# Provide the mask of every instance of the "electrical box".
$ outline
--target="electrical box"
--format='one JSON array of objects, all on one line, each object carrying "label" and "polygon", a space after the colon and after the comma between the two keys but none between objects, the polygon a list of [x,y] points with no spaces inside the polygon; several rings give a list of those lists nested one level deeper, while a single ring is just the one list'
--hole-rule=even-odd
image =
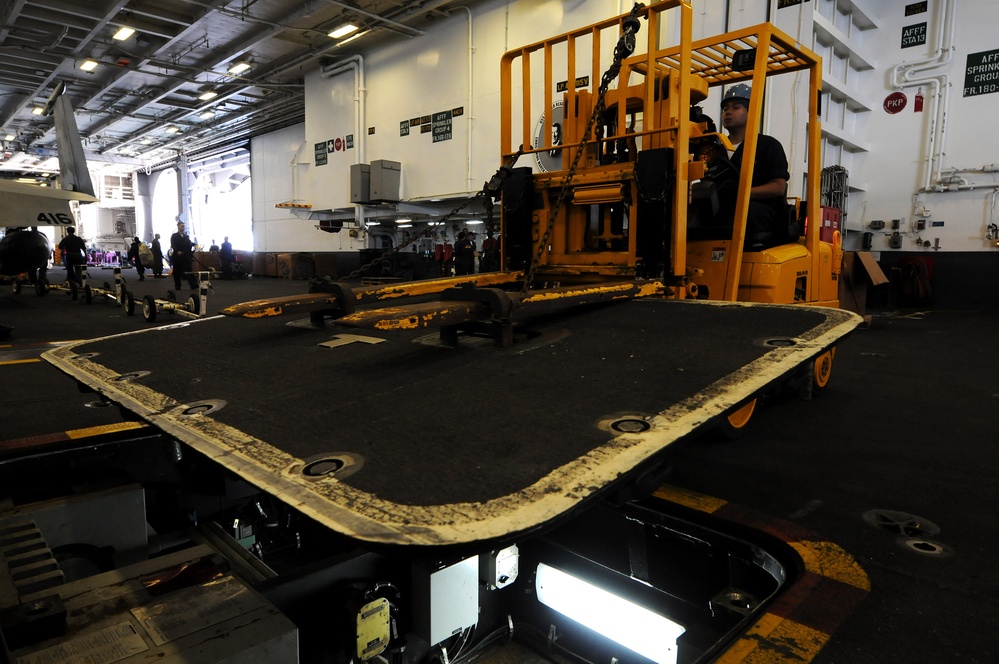
[{"label": "electrical box", "polygon": [[892,219],[891,222],[891,227],[894,231],[900,229],[901,221],[900,219]]},{"label": "electrical box", "polygon": [[841,231],[842,225],[842,210],[838,208],[827,206],[821,206],[821,214],[820,241],[832,243],[835,231]]},{"label": "electrical box", "polygon": [[502,588],[514,582],[519,574],[519,549],[515,544],[504,549],[490,552],[482,557],[482,582],[490,590]]},{"label": "electrical box", "polygon": [[401,172],[401,163],[387,160],[372,160],[370,167],[370,201],[400,201]]},{"label": "electrical box", "polygon": [[916,229],[919,230],[924,230],[926,226],[926,224],[925,219],[917,219],[916,222]]},{"label": "electrical box", "polygon": [[899,232],[894,232],[891,236],[889,240],[889,247],[893,249],[900,249],[902,246],[902,238]]},{"label": "electrical box", "polygon": [[870,225],[871,230],[880,230],[884,229],[885,225],[884,220],[877,219],[879,220],[871,220]]},{"label": "electrical box", "polygon": [[453,564],[438,563],[429,565],[417,564],[413,566],[412,613],[414,617],[414,627],[417,634],[432,646],[475,625],[478,620],[479,556],[474,556]]},{"label": "electrical box", "polygon": [[358,163],[360,164],[352,164],[350,168],[350,201],[353,203],[365,203],[371,200],[370,193],[370,164]]}]

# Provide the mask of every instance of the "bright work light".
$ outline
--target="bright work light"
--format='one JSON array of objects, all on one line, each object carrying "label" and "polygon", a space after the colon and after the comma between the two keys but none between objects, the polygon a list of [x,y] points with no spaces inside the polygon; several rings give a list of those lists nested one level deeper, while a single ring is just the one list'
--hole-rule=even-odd
[{"label": "bright work light", "polygon": [[540,562],[537,569],[536,590],[539,601],[563,615],[659,664],[675,664],[677,660],[677,639],[685,632],[685,628],[667,618],[576,577]]}]

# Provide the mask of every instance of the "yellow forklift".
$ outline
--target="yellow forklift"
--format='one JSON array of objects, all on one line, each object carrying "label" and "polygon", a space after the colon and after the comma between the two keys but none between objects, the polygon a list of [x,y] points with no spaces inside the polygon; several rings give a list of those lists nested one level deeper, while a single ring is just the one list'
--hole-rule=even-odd
[{"label": "yellow forklift", "polygon": [[[516,171],[530,182],[508,186],[504,195],[503,250],[506,268],[533,269],[536,282],[607,281],[636,276],[663,279],[670,297],[838,306],[839,243],[820,242],[818,224],[807,225],[803,236],[790,230],[786,239],[759,251],[743,251],[753,159],[739,172],[733,219],[728,219],[726,233],[707,239],[688,232],[692,219],[692,185],[708,176],[707,164],[695,158],[697,144],[711,139],[733,150],[726,136],[713,131],[697,105],[706,99],[711,87],[752,84],[744,152],[754,155],[767,80],[774,75],[802,72],[809,76],[808,157],[804,201],[789,202],[789,226],[819,217],[821,58],[769,23],[692,42],[691,8],[687,2],[667,1],[506,53],[501,68],[501,151],[506,161],[523,154],[535,156],[540,172]],[[607,66],[617,74],[598,81],[592,78],[613,55],[602,45],[622,34],[645,37],[646,47]],[[663,48],[665,14],[676,8],[681,42]],[[647,25],[640,33],[638,16],[643,16]]]},{"label": "yellow forklift", "polygon": [[[525,269],[529,285],[609,282],[630,277],[662,281],[664,297],[838,307],[838,281],[843,256],[838,232],[829,243],[820,240],[819,223],[806,223],[820,218],[821,131],[819,117],[821,58],[769,23],[692,42],[692,11],[688,2],[667,1],[508,52],[501,66],[501,150],[506,161],[527,153],[535,158],[537,168],[514,169],[504,195],[503,254],[506,269]],[[771,235],[758,248],[746,238],[754,159],[767,81],[773,76],[798,73],[808,75],[807,163],[803,199],[788,199],[788,233]],[[752,84],[742,168],[720,175],[734,181],[727,215],[719,208],[708,164],[697,158],[698,146],[716,144],[718,154],[735,149],[698,107],[712,87]],[[834,347],[815,360],[810,390],[820,391],[829,382]],[[744,427],[757,403],[753,400],[727,418],[733,429]],[[635,42],[634,52],[621,58],[621,43],[612,51],[609,47],[620,35]],[[662,46],[678,26],[679,42]]]}]

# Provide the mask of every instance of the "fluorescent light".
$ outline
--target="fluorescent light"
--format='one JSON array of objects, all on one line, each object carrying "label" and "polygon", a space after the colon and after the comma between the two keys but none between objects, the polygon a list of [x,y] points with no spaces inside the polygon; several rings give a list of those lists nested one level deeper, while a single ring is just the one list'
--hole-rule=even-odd
[{"label": "fluorescent light", "polygon": [[250,69],[250,63],[243,61],[234,63],[228,70],[229,75],[238,75]]},{"label": "fluorescent light", "polygon": [[357,31],[359,27],[352,24],[348,23],[338,27],[329,33],[328,36],[335,39],[338,39]]},{"label": "fluorescent light", "polygon": [[152,143],[152,140],[148,138],[147,138],[140,140],[140,143],[144,145],[148,145]]},{"label": "fluorescent light", "polygon": [[398,223],[397,228],[411,228],[413,224],[409,223],[404,223],[403,224],[399,224]]},{"label": "fluorescent light", "polygon": [[16,138],[14,134],[8,134],[5,136],[5,140],[8,141],[12,141]]},{"label": "fluorescent light", "polygon": [[180,131],[178,127],[174,126],[167,126],[164,131],[167,133],[172,134],[176,133]]},{"label": "fluorescent light", "polygon": [[212,90],[207,90],[197,97],[200,100],[207,101],[212,99],[219,95],[217,92]]},{"label": "fluorescent light", "polygon": [[345,39],[338,41],[335,45],[336,48],[341,47],[364,35],[370,31],[360,31],[353,34]]},{"label": "fluorescent light", "polygon": [[403,223],[408,223],[412,221],[412,219],[408,218],[399,218],[394,221],[398,224]]},{"label": "fluorescent light", "polygon": [[674,664],[677,660],[677,640],[685,631],[684,627],[646,608],[633,603],[594,585],[540,562],[536,577],[536,589],[538,600],[550,608],[659,664],[667,663]]},{"label": "fluorescent light", "polygon": [[36,106],[32,111],[33,116],[34,115],[41,115],[45,112],[43,107],[38,107]]},{"label": "fluorescent light", "polygon": [[211,110],[207,110],[200,114],[199,117],[201,119],[208,119],[214,117],[215,113],[215,112]]},{"label": "fluorescent light", "polygon": [[98,62],[91,59],[89,59],[82,62],[79,68],[84,71],[92,71],[98,66]]},{"label": "fluorescent light", "polygon": [[128,39],[133,33],[134,35],[135,30],[131,28],[126,26],[122,26],[112,37],[113,39],[121,41]]},{"label": "fluorescent light", "polygon": [[483,221],[479,220],[470,220],[465,222],[467,226],[468,225],[480,225],[484,223]]},{"label": "fluorescent light", "polygon": [[370,222],[366,222],[366,226],[379,226],[380,224],[380,222],[368,221]]}]

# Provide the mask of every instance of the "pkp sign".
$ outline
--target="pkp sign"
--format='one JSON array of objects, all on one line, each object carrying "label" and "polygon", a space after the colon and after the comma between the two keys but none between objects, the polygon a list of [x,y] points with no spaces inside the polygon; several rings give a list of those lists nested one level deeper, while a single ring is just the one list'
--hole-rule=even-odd
[{"label": "pkp sign", "polygon": [[883,108],[886,113],[893,114],[901,112],[907,106],[907,98],[905,94],[899,90],[888,95],[883,102]]}]

